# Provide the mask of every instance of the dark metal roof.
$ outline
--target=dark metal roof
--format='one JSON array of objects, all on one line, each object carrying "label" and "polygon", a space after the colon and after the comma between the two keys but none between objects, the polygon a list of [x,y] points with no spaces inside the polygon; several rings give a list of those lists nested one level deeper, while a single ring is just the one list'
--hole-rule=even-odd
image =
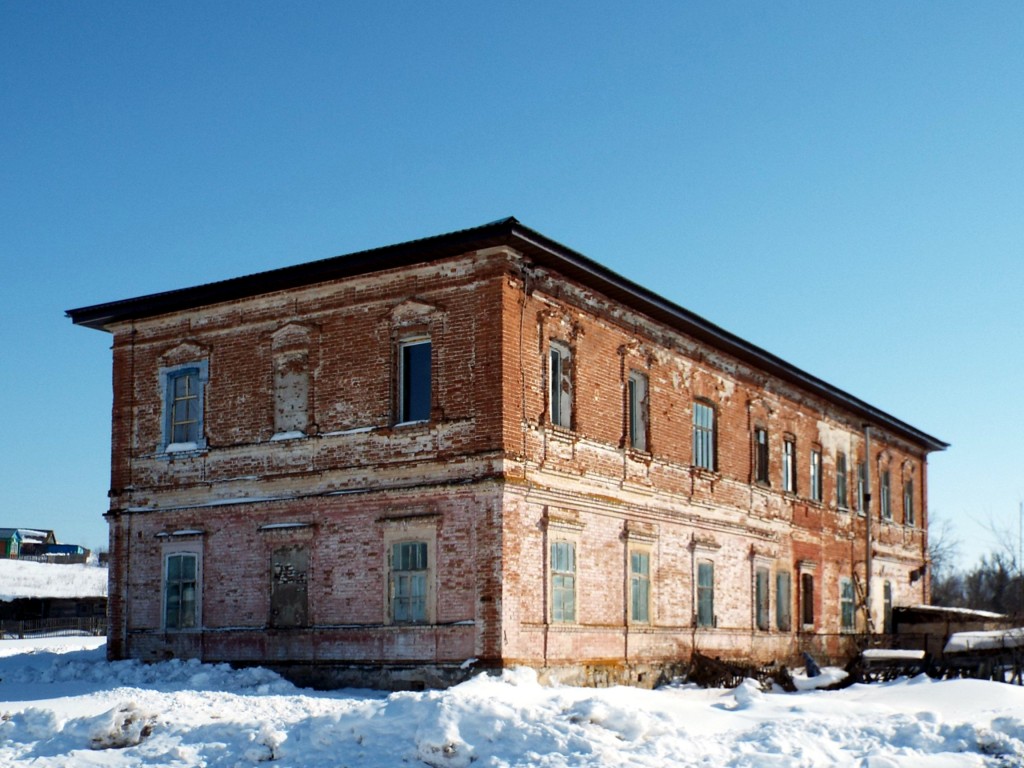
[{"label": "dark metal roof", "polygon": [[682,332],[765,371],[852,411],[867,423],[887,428],[930,450],[942,450],[949,445],[802,370],[572,250],[508,217],[472,228],[197,286],[69,310],[65,313],[75,324],[106,331],[111,323],[149,317],[382,270],[400,268],[484,248],[507,245],[529,256],[535,263],[567,276]]}]

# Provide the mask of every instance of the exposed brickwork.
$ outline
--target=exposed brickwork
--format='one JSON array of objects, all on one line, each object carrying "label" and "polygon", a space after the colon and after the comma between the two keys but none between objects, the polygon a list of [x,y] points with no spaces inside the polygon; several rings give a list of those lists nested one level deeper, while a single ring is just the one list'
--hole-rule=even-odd
[{"label": "exposed brickwork", "polygon": [[[454,680],[466,658],[487,669],[523,662],[565,679],[653,683],[693,650],[758,659],[788,659],[804,648],[841,654],[840,579],[865,580],[865,518],[856,512],[857,462],[864,460],[863,425],[840,405],[769,374],[529,260],[509,247],[497,248],[114,324],[114,381],[109,654],[115,658],[184,656],[308,669],[318,664],[349,683],[361,668],[378,685],[389,669],[404,682]],[[881,625],[885,581],[896,605],[927,601],[927,578],[916,578],[926,558],[926,447],[876,427],[872,433],[873,617]],[[200,362],[209,367],[202,413],[204,446],[167,453],[167,396],[160,372]],[[413,626],[392,622],[389,556],[395,541],[425,541],[429,552],[427,622]],[[306,626],[275,628],[270,616],[271,556],[282,549],[308,552]],[[431,344],[431,417],[424,423],[399,425],[400,343],[429,337]],[[167,631],[162,614],[166,556],[177,551],[198,556],[199,627]],[[575,551],[575,617],[553,623],[549,552],[552,541],[570,541]],[[568,346],[572,419],[568,428],[550,424],[548,361],[552,339]],[[629,449],[627,383],[632,370],[648,381],[646,451]],[[693,403],[700,400],[715,409],[715,464],[711,470],[694,467]],[[631,615],[630,554],[649,555],[650,616],[637,622]],[[714,626],[696,627],[699,561],[714,564]],[[758,567],[770,571],[770,630],[756,629],[755,582]],[[754,428],[768,430],[770,484],[754,482]],[[790,629],[778,628],[776,576],[791,574]],[[797,491],[782,493],[783,438],[796,444]],[[813,626],[801,623],[801,572],[814,577]],[[849,510],[836,505],[836,456],[846,455]],[[822,501],[811,501],[810,450],[822,455]],[[880,477],[889,471],[893,520],[879,517]],[[904,525],[903,484],[912,478],[915,522]],[[865,612],[857,609],[857,630],[864,630]]]}]

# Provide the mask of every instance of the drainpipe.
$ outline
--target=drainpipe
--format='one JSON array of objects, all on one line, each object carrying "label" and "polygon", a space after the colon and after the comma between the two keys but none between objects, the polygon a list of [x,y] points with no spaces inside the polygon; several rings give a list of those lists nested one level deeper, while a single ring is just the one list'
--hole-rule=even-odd
[{"label": "drainpipe", "polygon": [[871,455],[870,426],[865,423],[863,427],[865,442],[864,483],[865,489],[864,494],[866,527],[865,544],[866,548],[865,605],[865,611],[867,623],[867,629],[870,635],[873,629],[872,614],[872,574],[873,570],[872,553],[871,472]]}]

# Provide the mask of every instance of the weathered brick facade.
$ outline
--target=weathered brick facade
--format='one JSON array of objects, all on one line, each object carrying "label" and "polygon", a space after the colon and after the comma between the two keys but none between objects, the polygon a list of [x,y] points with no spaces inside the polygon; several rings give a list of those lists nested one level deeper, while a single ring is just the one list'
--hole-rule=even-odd
[{"label": "weathered brick facade", "polygon": [[[684,311],[510,219],[471,230],[181,291],[69,311],[74,322],[109,331],[115,339],[111,504],[110,656],[269,663],[327,682],[442,685],[476,668],[526,664],[573,680],[652,682],[693,650],[756,659],[789,659],[805,648],[839,656],[852,632],[880,631],[887,606],[926,602],[926,455],[945,444]],[[865,424],[870,427],[871,607],[865,611],[866,517],[858,512],[857,466],[865,457]],[[785,443],[791,443],[794,491],[785,490]],[[840,455],[846,460],[846,507],[837,496]]]}]

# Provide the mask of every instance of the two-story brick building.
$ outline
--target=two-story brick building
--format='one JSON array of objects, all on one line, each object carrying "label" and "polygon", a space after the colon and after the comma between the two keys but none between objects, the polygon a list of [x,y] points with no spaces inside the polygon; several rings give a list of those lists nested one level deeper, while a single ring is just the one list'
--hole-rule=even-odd
[{"label": "two-story brick building", "polygon": [[433,685],[457,679],[474,669],[526,664],[571,680],[650,682],[694,650],[753,659],[789,659],[805,648],[837,656],[853,632],[880,631],[893,605],[927,602],[926,456],[946,444],[706,321],[509,218],[476,228],[187,289],[70,310],[72,322],[113,334],[113,441],[109,520],[111,557],[109,656],[148,659],[174,657],[273,665],[343,683]]}]

